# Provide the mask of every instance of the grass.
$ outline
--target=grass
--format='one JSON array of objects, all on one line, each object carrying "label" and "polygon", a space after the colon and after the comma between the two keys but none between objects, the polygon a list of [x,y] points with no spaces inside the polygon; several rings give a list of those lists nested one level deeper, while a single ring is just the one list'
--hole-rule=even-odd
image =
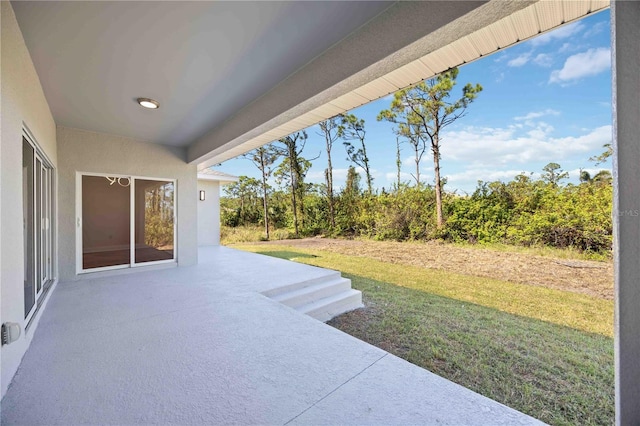
[{"label": "grass", "polygon": [[612,424],[614,415],[613,314],[613,302],[583,295],[436,270],[405,266],[322,251],[279,246],[245,245],[238,248],[318,266],[336,269],[352,280],[353,287],[363,291],[366,308],[345,314],[331,321],[331,325],[486,396],[552,424]]},{"label": "grass", "polygon": [[[398,286],[475,304],[509,313],[573,328],[583,331],[613,337],[613,302],[595,297],[536,286],[531,286],[493,279],[453,273],[441,270],[427,269],[415,266],[394,264],[373,259],[344,255],[326,251],[303,249],[283,246],[241,245],[241,249],[298,261],[388,283]],[[311,254],[316,257],[303,256]]]}]

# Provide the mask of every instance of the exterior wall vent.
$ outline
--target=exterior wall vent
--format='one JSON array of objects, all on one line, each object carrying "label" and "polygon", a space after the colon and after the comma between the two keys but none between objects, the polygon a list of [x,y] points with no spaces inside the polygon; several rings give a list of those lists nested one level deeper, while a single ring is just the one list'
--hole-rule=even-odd
[{"label": "exterior wall vent", "polygon": [[10,344],[18,339],[21,333],[21,329],[19,324],[7,322],[2,324],[1,329],[1,344],[4,345]]}]

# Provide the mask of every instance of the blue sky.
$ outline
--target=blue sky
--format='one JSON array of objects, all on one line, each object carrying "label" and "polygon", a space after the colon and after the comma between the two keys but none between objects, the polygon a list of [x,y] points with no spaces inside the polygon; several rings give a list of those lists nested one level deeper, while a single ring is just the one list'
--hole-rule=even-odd
[{"label": "blue sky", "polygon": [[[611,141],[611,77],[609,9],[461,67],[453,94],[459,96],[461,89],[467,82],[481,84],[484,89],[468,110],[467,115],[444,130],[441,145],[441,170],[448,180],[446,191],[471,194],[479,181],[509,180],[521,172],[533,172],[536,178],[548,162],[558,162],[570,175],[570,182],[577,182],[580,167],[593,173],[602,168],[611,168],[610,162],[597,167],[587,159],[603,152],[602,146]],[[350,111],[364,120],[367,133],[366,143],[376,188],[390,188],[396,179],[396,138],[390,123],[376,121],[377,114],[390,106],[390,96]],[[303,156],[310,158],[320,155],[307,174],[306,182],[323,182],[326,157],[323,138],[319,136],[316,125],[306,129],[309,137]],[[340,141],[333,146],[334,187],[343,187],[349,163],[343,146]],[[259,172],[249,160],[237,158],[225,162],[216,169],[232,174],[259,177]],[[402,178],[408,182],[413,180],[410,174],[416,169],[409,145],[403,145],[401,155],[403,161]],[[433,183],[433,168],[431,154],[425,153],[421,165],[421,178],[423,182]]]}]

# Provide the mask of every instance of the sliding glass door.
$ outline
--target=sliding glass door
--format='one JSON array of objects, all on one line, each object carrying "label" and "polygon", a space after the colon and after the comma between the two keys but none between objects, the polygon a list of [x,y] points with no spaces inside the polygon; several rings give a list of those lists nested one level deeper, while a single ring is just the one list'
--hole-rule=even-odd
[{"label": "sliding glass door", "polygon": [[24,285],[24,304],[25,318],[29,318],[36,309],[37,305],[52,279],[52,259],[53,255],[52,220],[53,187],[52,182],[52,168],[31,142],[23,137],[22,173],[23,191],[22,201],[23,209]]},{"label": "sliding glass door", "polygon": [[175,181],[165,179],[141,178],[130,176],[114,176],[81,174],[80,178],[81,186],[81,262],[80,272],[120,268],[175,260]]}]

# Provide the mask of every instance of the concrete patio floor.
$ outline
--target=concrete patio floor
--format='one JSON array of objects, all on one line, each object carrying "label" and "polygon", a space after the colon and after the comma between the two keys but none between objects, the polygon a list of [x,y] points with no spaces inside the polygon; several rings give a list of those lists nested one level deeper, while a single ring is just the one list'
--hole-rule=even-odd
[{"label": "concrete patio floor", "polygon": [[209,424],[368,424],[540,424],[536,420],[453,383],[261,295],[264,291],[324,274],[327,270],[220,247],[201,248],[198,265],[61,283],[54,290],[31,345],[1,405],[1,424]]}]

